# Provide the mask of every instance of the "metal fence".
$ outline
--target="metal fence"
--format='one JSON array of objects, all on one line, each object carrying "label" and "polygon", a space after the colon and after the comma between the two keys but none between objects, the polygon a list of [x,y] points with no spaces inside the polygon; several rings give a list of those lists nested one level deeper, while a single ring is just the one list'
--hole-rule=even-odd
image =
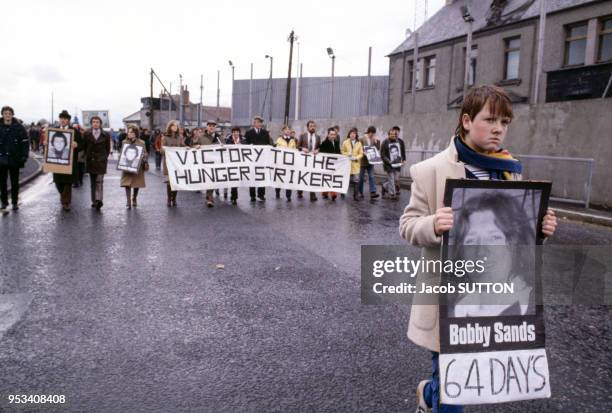
[{"label": "metal fence", "polygon": [[[333,108],[332,104],[332,77],[305,77],[299,79],[299,99],[297,119],[325,119],[329,118],[342,119],[361,116],[378,116],[387,114],[388,102],[388,76],[350,76],[346,77],[335,77],[333,83]],[[232,124],[245,126],[250,124],[252,116],[261,115],[266,121],[279,122],[284,122],[287,78],[279,79],[253,79],[252,84],[249,79],[234,80],[232,98]],[[291,120],[296,119],[296,93],[297,79],[291,79],[291,94],[289,116]]]},{"label": "metal fence", "polygon": [[[563,157],[539,155],[515,155],[521,162],[523,166],[523,180],[543,180],[552,181],[551,200],[577,204],[581,204],[588,208],[590,204],[594,159],[590,158]],[[429,158],[437,154],[438,150],[406,150],[407,164],[411,165]],[[401,170],[401,177],[410,178],[409,167]],[[375,169],[379,173],[385,173],[380,165]]]}]

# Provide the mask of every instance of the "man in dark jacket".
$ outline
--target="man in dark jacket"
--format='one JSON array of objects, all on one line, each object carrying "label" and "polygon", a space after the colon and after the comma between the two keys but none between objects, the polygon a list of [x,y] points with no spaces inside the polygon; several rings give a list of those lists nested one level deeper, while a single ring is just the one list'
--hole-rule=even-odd
[{"label": "man in dark jacket", "polygon": [[[322,142],[319,148],[319,153],[338,154],[338,156],[341,152],[339,140],[337,135],[337,131],[335,127],[330,127],[328,130],[326,139]],[[331,200],[335,201],[337,196],[337,192],[323,192],[323,198],[328,200],[328,196],[331,195]]]},{"label": "man in dark jacket", "polygon": [[382,143],[381,150],[381,157],[383,161],[383,167],[388,176],[388,180],[382,184],[382,188],[383,198],[397,200],[399,199],[399,181],[401,169],[406,160],[405,144],[398,136],[399,127],[394,127],[388,131],[388,138]]},{"label": "man in dark jacket", "polygon": [[[320,136],[316,132],[316,124],[313,120],[309,120],[306,125],[307,132],[300,135],[297,144],[297,149],[305,153],[310,153],[314,154],[318,153],[321,140]],[[318,201],[315,193],[310,192],[310,201]],[[303,198],[303,191],[298,191],[298,198]]]},{"label": "man in dark jacket", "polygon": [[28,157],[29,151],[29,142],[27,133],[23,125],[14,118],[14,110],[8,106],[1,108],[2,120],[0,128],[0,212],[6,213],[8,205],[8,193],[7,180],[10,175],[11,187],[11,196],[12,208],[14,211],[18,210],[19,176],[19,169],[23,168]]},{"label": "man in dark jacket", "polygon": [[60,201],[64,211],[70,211],[71,207],[72,189],[72,185],[77,175],[77,157],[78,151],[83,149],[83,142],[79,129],[71,128],[70,125],[71,115],[64,109],[59,115],[60,129],[73,130],[74,136],[72,144],[72,174],[65,174],[53,173],[53,180],[60,195]]},{"label": "man in dark jacket", "polygon": [[[246,142],[245,138],[241,136],[241,129],[238,127],[232,127],[231,132],[231,136],[227,137],[225,143],[229,145],[238,145],[245,144]],[[232,205],[237,205],[238,193],[238,187],[231,187],[231,201]]]},{"label": "man in dark jacket", "polygon": [[[246,132],[245,137],[246,144],[255,145],[270,145],[272,144],[269,132],[263,128],[263,119],[257,115],[253,120],[253,128]],[[265,187],[257,187],[257,196],[261,201],[265,201]],[[251,202],[256,202],[256,197],[255,199],[256,194],[255,187],[249,187]]]},{"label": "man in dark jacket", "polygon": [[92,208],[100,209],[103,205],[103,184],[104,176],[107,170],[108,157],[111,151],[111,136],[101,128],[102,120],[97,116],[93,116],[90,121],[91,129],[86,131],[83,136],[83,140],[86,165],[86,170],[90,176]]}]

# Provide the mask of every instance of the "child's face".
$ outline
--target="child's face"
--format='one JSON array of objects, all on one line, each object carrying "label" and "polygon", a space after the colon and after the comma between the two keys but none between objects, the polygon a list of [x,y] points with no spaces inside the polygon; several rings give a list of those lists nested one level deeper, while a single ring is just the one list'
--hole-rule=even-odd
[{"label": "child's face", "polygon": [[468,115],[464,114],[462,120],[464,129],[468,131],[465,138],[467,144],[478,152],[493,152],[498,150],[501,146],[506,136],[510,119],[506,117],[497,117],[489,112],[489,105],[488,102],[472,121]]}]

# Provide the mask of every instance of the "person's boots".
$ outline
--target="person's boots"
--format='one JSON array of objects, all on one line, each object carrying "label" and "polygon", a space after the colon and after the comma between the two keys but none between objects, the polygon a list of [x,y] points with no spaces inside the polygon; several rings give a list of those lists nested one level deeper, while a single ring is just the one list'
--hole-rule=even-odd
[{"label": "person's boots", "polygon": [[126,193],[126,197],[127,201],[126,206],[127,209],[131,209],[132,206],[131,201],[130,193]]},{"label": "person's boots", "polygon": [[172,192],[169,185],[167,185],[167,206],[170,207],[172,206]]},{"label": "person's boots", "polygon": [[172,206],[176,207],[177,205],[177,191],[172,191],[171,197],[172,201]]},{"label": "person's boots", "polygon": [[353,200],[355,201],[359,201],[360,199],[358,189],[358,184],[354,182],[351,184],[353,188]]}]

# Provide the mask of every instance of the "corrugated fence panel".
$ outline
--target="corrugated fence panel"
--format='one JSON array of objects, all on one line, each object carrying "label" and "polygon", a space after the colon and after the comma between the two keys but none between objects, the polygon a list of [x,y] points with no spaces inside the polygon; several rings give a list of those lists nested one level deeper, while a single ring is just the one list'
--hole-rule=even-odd
[{"label": "corrugated fence panel", "polygon": [[[388,76],[372,76],[369,80],[367,76],[353,77],[348,77],[335,77],[334,82],[334,99],[333,114],[331,106],[332,82],[331,77],[312,77],[300,79],[299,110],[299,119],[325,119],[329,118],[340,119],[368,115],[375,116],[387,114],[388,98]],[[250,80],[244,79],[234,81],[233,85],[232,108],[232,123],[236,125],[249,125],[252,116],[261,115],[268,121],[271,115],[273,122],[282,122],[284,118],[286,97],[286,79],[256,79],[252,80],[251,107],[249,111],[249,86]],[[289,112],[290,119],[295,119],[296,79],[292,79]],[[370,90],[368,111],[368,84]]]}]

